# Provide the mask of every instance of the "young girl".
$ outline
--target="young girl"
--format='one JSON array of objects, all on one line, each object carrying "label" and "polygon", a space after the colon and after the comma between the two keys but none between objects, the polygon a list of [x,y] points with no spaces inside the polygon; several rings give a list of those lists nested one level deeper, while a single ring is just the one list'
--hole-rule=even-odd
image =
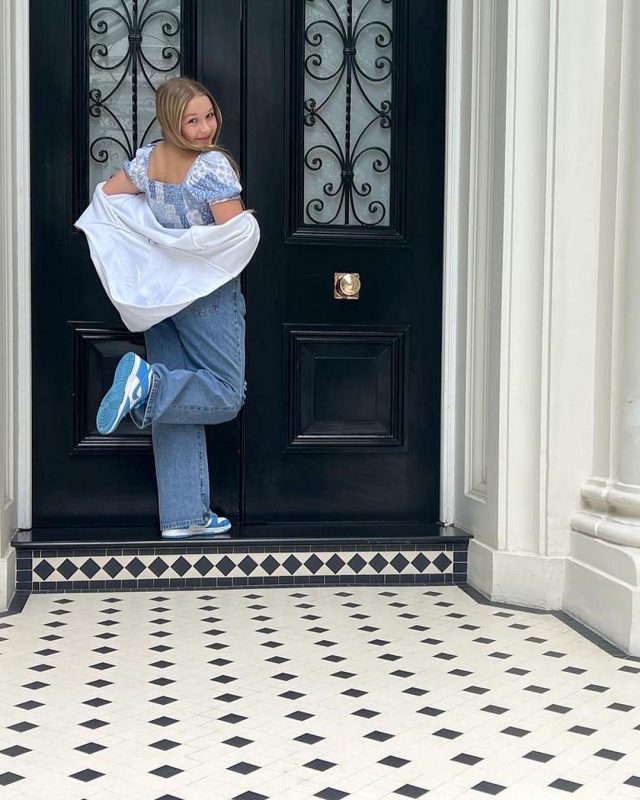
[{"label": "young girl", "polygon": [[[125,354],[116,369],[113,385],[102,400],[97,416],[97,428],[104,435],[112,432],[128,412],[138,428],[151,427],[159,500],[160,528],[165,538],[183,538],[197,535],[220,536],[231,527],[229,520],[210,511],[209,480],[204,426],[234,419],[245,401],[245,303],[238,276],[144,332],[148,363],[132,352]],[[156,113],[163,135],[163,141],[143,146],[102,188],[106,195],[143,192],[156,219],[165,227],[178,228],[222,223],[243,212],[237,165],[217,145],[222,119],[218,105],[204,86],[183,76],[163,83],[156,94]]]}]

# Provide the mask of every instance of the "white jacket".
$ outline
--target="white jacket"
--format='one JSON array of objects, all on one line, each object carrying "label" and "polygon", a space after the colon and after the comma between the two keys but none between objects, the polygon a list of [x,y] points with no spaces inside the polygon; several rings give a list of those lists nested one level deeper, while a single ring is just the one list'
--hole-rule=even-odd
[{"label": "white jacket", "polygon": [[239,274],[250,261],[258,245],[260,234],[258,222],[250,211],[244,211],[224,223],[180,229],[165,228],[154,217],[144,194],[128,194],[106,195],[102,190],[104,182],[97,185],[91,203],[74,224],[87,235],[92,260],[107,294],[130,331],[143,331],[181,310],[198,298],[207,295]]}]

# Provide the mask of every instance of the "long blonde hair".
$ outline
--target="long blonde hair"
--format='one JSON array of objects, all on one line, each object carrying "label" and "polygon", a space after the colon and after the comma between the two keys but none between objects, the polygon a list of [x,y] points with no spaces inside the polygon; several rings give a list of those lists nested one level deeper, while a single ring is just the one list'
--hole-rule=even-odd
[{"label": "long blonde hair", "polygon": [[[161,84],[156,93],[156,115],[165,140],[180,148],[199,152],[216,151],[223,153],[229,160],[236,174],[240,177],[240,171],[237,163],[226,149],[216,143],[222,130],[222,114],[218,104],[206,87],[198,82],[188,77],[183,76],[170,79]],[[211,102],[217,122],[217,128],[211,145],[201,146],[190,142],[182,136],[181,131],[182,119],[186,105],[196,96],[206,96]]]}]

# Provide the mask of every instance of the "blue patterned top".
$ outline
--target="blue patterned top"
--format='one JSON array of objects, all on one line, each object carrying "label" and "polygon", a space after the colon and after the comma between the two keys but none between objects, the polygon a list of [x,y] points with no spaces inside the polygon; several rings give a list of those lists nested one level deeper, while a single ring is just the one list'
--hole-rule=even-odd
[{"label": "blue patterned top", "polygon": [[191,166],[183,182],[179,184],[158,181],[148,177],[148,166],[151,153],[156,143],[151,143],[138,149],[133,160],[124,160],[123,168],[130,180],[146,195],[150,208],[160,224],[168,228],[188,228],[194,225],[207,225],[215,222],[209,203],[230,199],[239,199],[242,188],[230,163],[222,152],[210,151],[199,154]]}]

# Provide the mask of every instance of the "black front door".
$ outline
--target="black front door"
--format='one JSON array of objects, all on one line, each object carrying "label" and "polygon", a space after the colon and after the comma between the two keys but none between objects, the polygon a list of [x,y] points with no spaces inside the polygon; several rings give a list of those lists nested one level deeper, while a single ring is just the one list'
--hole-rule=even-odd
[{"label": "black front door", "polygon": [[432,522],[438,519],[444,104],[446,2],[438,0],[32,0],[32,135],[34,528],[49,529],[112,527],[125,530],[158,525],[150,435],[125,422],[114,436],[101,438],[94,428],[95,411],[120,355],[130,348],[144,354],[143,336],[128,333],[106,298],[89,259],[85,239],[72,227],[97,181],[109,176],[138,145],[159,136],[153,122],[153,87],[169,74],[192,74],[207,84],[220,103],[224,118],[221,141],[241,164],[246,207],[253,208],[262,231],[261,245],[242,277],[247,304],[247,401],[237,420],[208,429],[213,508],[237,522]]}]

